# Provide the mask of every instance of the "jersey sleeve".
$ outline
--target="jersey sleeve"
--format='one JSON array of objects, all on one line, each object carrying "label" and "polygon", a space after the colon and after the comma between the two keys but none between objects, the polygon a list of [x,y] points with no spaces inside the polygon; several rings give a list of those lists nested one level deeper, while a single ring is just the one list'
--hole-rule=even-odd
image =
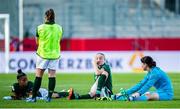
[{"label": "jersey sleeve", "polygon": [[153,74],[149,76],[151,77],[149,79],[144,85],[138,92],[139,94],[140,92],[140,95],[144,94],[146,92],[154,85],[157,80],[158,82],[159,76],[157,74]]},{"label": "jersey sleeve", "polygon": [[17,86],[15,82],[11,87],[11,91],[15,93],[17,92]]},{"label": "jersey sleeve", "polygon": [[143,80],[142,80],[137,84],[126,91],[127,94],[129,95],[134,93],[140,89],[142,86],[143,88],[143,86],[147,81],[148,80],[147,75],[146,75]]},{"label": "jersey sleeve", "polygon": [[107,72],[110,73],[110,69],[109,65],[105,65],[101,67]]},{"label": "jersey sleeve", "polygon": [[38,30],[38,28],[36,28],[36,37],[39,37]]},{"label": "jersey sleeve", "polygon": [[11,89],[12,90],[10,91],[15,92],[15,88],[12,84]]}]

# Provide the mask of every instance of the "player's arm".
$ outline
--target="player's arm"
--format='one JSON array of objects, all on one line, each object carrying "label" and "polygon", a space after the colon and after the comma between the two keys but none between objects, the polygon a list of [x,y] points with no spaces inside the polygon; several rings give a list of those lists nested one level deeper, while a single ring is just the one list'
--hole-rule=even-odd
[{"label": "player's arm", "polygon": [[100,75],[104,72],[107,73],[104,69],[104,68],[99,69],[97,63],[96,59],[94,59],[93,62],[93,67],[96,75]]},{"label": "player's arm", "polygon": [[27,95],[30,96],[32,96],[33,84],[32,80],[31,82],[30,80],[28,83]]},{"label": "player's arm", "polygon": [[36,40],[36,44],[38,47],[39,43],[39,38],[37,36]]},{"label": "player's arm", "polygon": [[157,80],[158,82],[159,76],[156,74],[155,74],[151,75],[151,76],[147,82],[142,86],[144,87],[140,87],[142,88],[137,92],[141,95],[144,94],[146,92],[154,85]]},{"label": "player's arm", "polygon": [[20,99],[20,95],[17,94],[17,90],[14,84],[13,85],[11,88],[12,91],[11,96],[14,100],[16,100]]},{"label": "player's arm", "polygon": [[147,76],[148,75],[146,75],[143,80],[142,80],[137,84],[126,91],[126,92],[128,95],[132,94],[136,92],[142,87],[143,87],[144,84],[148,81]]},{"label": "player's arm", "polygon": [[39,40],[38,29],[36,29],[36,43],[37,47],[39,44]]},{"label": "player's arm", "polygon": [[107,72],[102,68],[103,69],[99,69],[97,64],[95,64],[93,65],[95,72],[96,75],[100,75],[104,72]]}]

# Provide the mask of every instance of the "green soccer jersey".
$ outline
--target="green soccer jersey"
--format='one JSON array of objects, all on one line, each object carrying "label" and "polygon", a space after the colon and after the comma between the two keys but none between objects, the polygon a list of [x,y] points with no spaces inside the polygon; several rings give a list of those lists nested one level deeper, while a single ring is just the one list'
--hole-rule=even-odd
[{"label": "green soccer jersey", "polygon": [[99,67],[97,68],[102,69],[102,68],[109,74],[105,84],[105,85],[112,93],[112,78],[110,66],[106,63],[105,63]]},{"label": "green soccer jersey", "polygon": [[19,83],[14,83],[12,86],[12,92],[14,92],[16,96],[15,100],[16,99],[22,99],[28,97],[28,93],[30,93],[32,91],[33,87],[33,82],[29,81],[28,80],[27,86],[23,87],[23,88],[19,86]]}]

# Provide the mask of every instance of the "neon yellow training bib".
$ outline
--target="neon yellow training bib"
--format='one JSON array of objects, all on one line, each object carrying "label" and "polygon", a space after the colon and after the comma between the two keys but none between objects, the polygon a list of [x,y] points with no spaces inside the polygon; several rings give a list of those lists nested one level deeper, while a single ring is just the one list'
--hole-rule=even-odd
[{"label": "neon yellow training bib", "polygon": [[39,41],[38,49],[37,50],[37,54],[43,58],[48,59],[56,59],[60,57],[60,39],[61,41],[63,31],[61,26],[57,24],[42,24],[38,26],[37,30]]}]

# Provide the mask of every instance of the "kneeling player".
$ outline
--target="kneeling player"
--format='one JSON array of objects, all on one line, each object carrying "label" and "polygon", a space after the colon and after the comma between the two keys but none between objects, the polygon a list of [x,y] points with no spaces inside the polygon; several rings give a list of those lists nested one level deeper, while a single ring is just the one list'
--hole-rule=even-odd
[{"label": "kneeling player", "polygon": [[[5,96],[4,99],[9,100],[22,100],[26,99],[28,100],[27,98],[31,96],[32,96],[33,83],[32,81],[28,81],[27,75],[24,73],[19,69],[17,72],[18,72],[17,76],[17,80],[18,82],[13,84],[12,87],[12,95],[10,96]],[[48,90],[43,88],[40,88],[37,94],[37,98],[40,99],[45,99],[48,95]],[[53,98],[59,98],[68,96],[69,93],[64,91],[60,91],[62,92],[54,92],[52,95]]]},{"label": "kneeling player", "polygon": [[[146,56],[142,58],[141,57],[142,66],[143,70],[148,72],[144,79],[137,84],[133,87],[127,90],[121,90],[120,94],[114,95],[113,94],[112,99],[119,100],[139,101],[156,100],[172,100],[173,98],[174,93],[173,92],[173,88],[170,79],[165,72],[160,69],[161,68],[156,67],[156,63],[150,56]],[[153,85],[156,89],[156,91],[152,92],[148,91]]]},{"label": "kneeling player", "polygon": [[107,63],[105,57],[106,56],[102,53],[97,53],[94,60],[93,61],[93,65],[95,72],[95,82],[91,88],[90,92],[89,93],[84,95],[80,95],[76,93],[75,94],[72,88],[70,89],[68,98],[69,100],[74,99],[89,99],[102,97],[106,96],[104,97],[110,97],[112,94],[112,79],[110,67]]}]

